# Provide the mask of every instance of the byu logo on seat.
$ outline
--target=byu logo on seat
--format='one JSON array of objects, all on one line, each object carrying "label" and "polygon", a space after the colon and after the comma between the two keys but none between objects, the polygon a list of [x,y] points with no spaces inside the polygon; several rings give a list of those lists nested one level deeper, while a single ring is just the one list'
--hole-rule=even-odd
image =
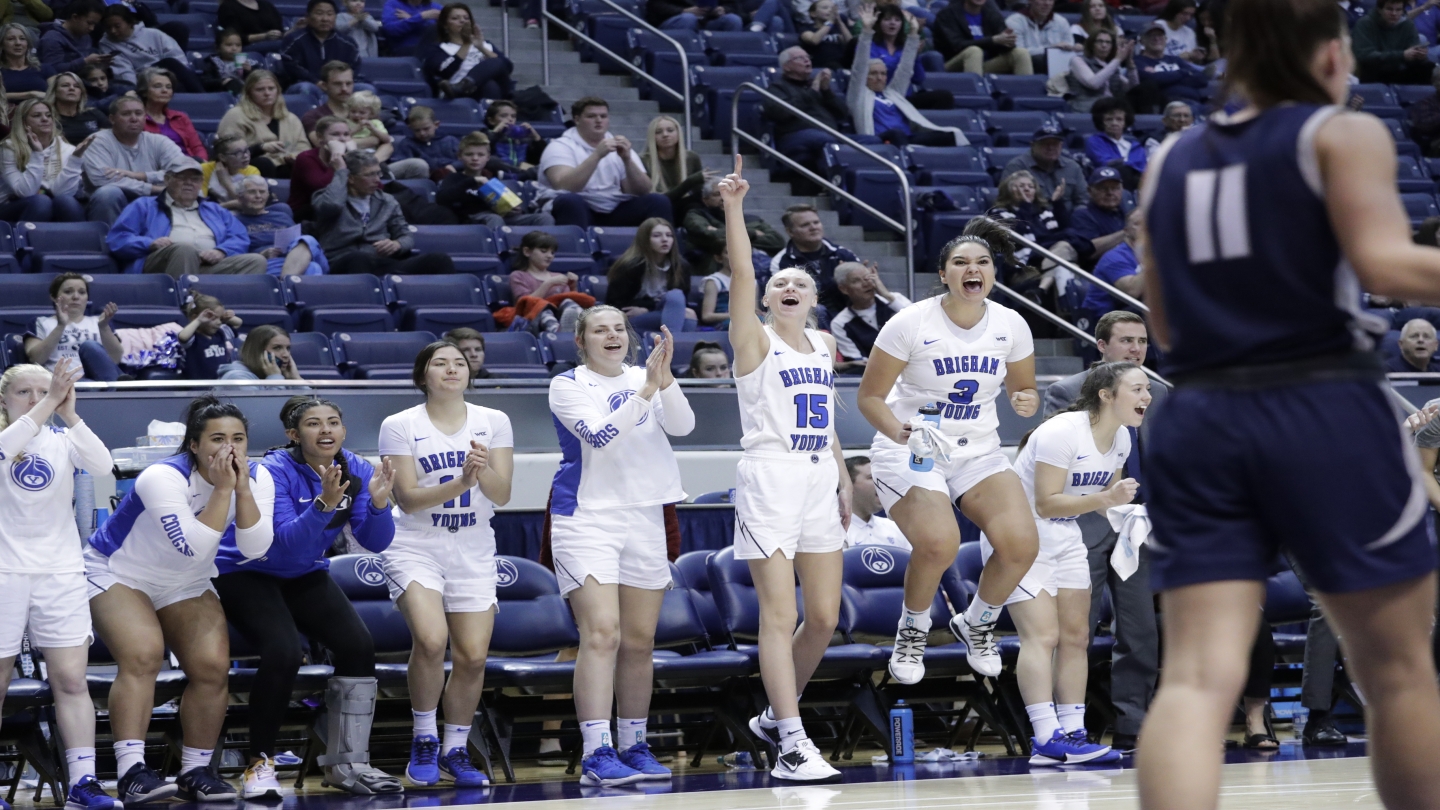
[{"label": "byu logo on seat", "polygon": [[355,572],[358,579],[367,586],[382,586],[385,581],[382,559],[377,556],[365,556],[356,561]]},{"label": "byu logo on seat", "polygon": [[890,573],[895,567],[895,561],[891,553],[883,548],[875,547],[867,547],[862,552],[861,556],[863,564],[872,572],[878,574]]},{"label": "byu logo on seat", "polygon": [[497,583],[498,587],[507,587],[518,581],[519,577],[519,573],[518,569],[513,562],[503,559],[497,559]]}]

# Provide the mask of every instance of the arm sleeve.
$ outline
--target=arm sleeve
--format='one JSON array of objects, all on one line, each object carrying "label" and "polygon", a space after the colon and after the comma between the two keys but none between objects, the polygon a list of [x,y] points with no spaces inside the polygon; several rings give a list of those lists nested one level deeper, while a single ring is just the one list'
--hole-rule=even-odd
[{"label": "arm sleeve", "polygon": [[225,232],[217,241],[217,248],[228,256],[235,256],[249,252],[250,238],[247,230],[234,214],[228,210],[222,209]]},{"label": "arm sleeve", "polygon": [[[85,422],[81,421],[66,431],[66,438],[70,445],[72,463],[77,467],[93,475],[108,474],[115,467],[110,453],[98,436],[91,430]],[[3,440],[3,433],[0,433],[0,440]]]},{"label": "arm sleeve", "polygon": [[148,251],[154,239],[141,233],[144,215],[139,205],[129,205],[121,213],[107,234],[105,239],[107,248],[118,258],[130,261],[143,257]]},{"label": "arm sleeve", "polygon": [[26,414],[13,422],[0,432],[0,459],[9,459],[21,454],[32,439],[39,433],[40,427]]},{"label": "arm sleeve", "polygon": [[1055,414],[1068,408],[1073,401],[1072,397],[1060,380],[1047,386],[1044,398],[1042,416],[1047,419]]},{"label": "arm sleeve", "polygon": [[631,396],[617,409],[606,414],[582,391],[578,382],[570,377],[557,377],[552,380],[549,393],[550,408],[557,421],[578,438],[597,451],[613,450],[617,445],[617,441],[634,428],[642,415],[651,408],[651,402],[636,396]]},{"label": "arm sleeve", "polygon": [[[297,512],[295,494],[287,490],[294,485],[286,476],[277,481],[273,472],[270,478],[275,492],[272,515],[273,533],[273,543],[271,547],[277,554],[288,557],[304,555],[314,544],[310,541],[322,533],[331,516],[318,508],[318,499]],[[269,463],[261,465],[269,472]]]},{"label": "arm sleeve", "polygon": [[313,197],[312,204],[314,215],[317,220],[324,219],[332,219],[339,216],[347,202],[348,169],[342,168],[336,170],[329,184]]},{"label": "arm sleeve", "polygon": [[382,456],[414,456],[407,424],[399,413],[384,420],[380,430],[378,442],[378,454]]},{"label": "arm sleeve", "polygon": [[401,208],[397,203],[387,221],[387,229],[391,239],[399,243],[406,253],[414,249],[414,238]]},{"label": "arm sleeve", "polygon": [[1073,56],[1070,62],[1071,75],[1082,85],[1093,90],[1098,90],[1104,87],[1118,68],[1120,63],[1113,60],[1098,72],[1093,71],[1081,56]]},{"label": "arm sleeve", "polygon": [[689,435],[696,425],[695,415],[678,381],[658,392],[659,402],[662,408],[662,424],[667,434],[677,436]]},{"label": "arm sleeve", "polygon": [[[359,458],[351,458],[350,463],[351,472],[359,479],[359,492],[352,493],[352,509],[348,524],[355,539],[363,547],[375,554],[387,549],[394,537],[394,523],[391,509],[374,510],[369,491],[369,486],[375,473],[375,469]],[[363,465],[362,469],[357,469],[357,465]]]},{"label": "arm sleeve", "polygon": [[43,182],[45,169],[44,160],[31,159],[23,172],[18,167],[15,151],[7,146],[0,150],[0,173],[14,196],[22,198],[37,194]]},{"label": "arm sleeve", "polygon": [[161,516],[173,516],[177,523],[180,534],[197,556],[206,557],[215,553],[223,533],[201,523],[192,511],[188,495],[189,482],[179,471],[167,465],[151,465],[136,480],[134,491],[145,505],[146,510]]},{"label": "arm sleeve", "polygon": [[1063,469],[1068,469],[1074,460],[1077,450],[1077,443],[1075,439],[1074,431],[1070,429],[1067,421],[1051,420],[1041,425],[1030,438],[1030,443],[1035,445],[1035,457],[1037,462],[1046,464]]},{"label": "arm sleeve", "polygon": [[260,512],[259,520],[251,527],[242,529],[237,524],[235,532],[236,545],[241,554],[248,559],[255,559],[261,557],[268,551],[274,540],[274,525],[275,491],[274,480],[268,469],[261,465],[257,465],[255,477],[252,483],[252,494]]},{"label": "arm sleeve", "polygon": [[925,77],[923,66],[918,64],[917,59],[921,39],[918,33],[914,33],[906,39],[901,58],[891,79],[888,86],[905,96],[912,82],[923,86]]},{"label": "arm sleeve", "polygon": [[912,333],[912,322],[916,319],[896,317],[887,322],[881,329],[875,341],[874,346],[895,358],[907,362],[910,358],[914,337]]},{"label": "arm sleeve", "polygon": [[52,184],[52,194],[59,195],[73,195],[79,192],[80,188],[83,169],[83,154],[79,160],[73,157],[74,147],[67,148],[62,144],[62,153],[65,157],[61,173]]}]

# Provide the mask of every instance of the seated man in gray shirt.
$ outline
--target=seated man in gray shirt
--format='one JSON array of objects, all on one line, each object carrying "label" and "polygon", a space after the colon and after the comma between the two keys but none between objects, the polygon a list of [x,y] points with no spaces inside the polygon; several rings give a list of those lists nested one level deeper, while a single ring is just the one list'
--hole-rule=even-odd
[{"label": "seated man in gray shirt", "polygon": [[132,96],[123,96],[112,102],[110,110],[111,129],[98,132],[83,156],[84,187],[89,194],[87,219],[112,225],[126,205],[137,198],[164,193],[165,170],[187,158],[175,143],[165,136],[144,132],[146,114],[143,102]]}]

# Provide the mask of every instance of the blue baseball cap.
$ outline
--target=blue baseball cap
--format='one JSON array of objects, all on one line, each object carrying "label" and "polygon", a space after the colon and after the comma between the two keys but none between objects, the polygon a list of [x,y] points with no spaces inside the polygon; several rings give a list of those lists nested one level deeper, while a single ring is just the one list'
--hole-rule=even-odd
[{"label": "blue baseball cap", "polygon": [[1121,182],[1121,174],[1116,168],[1105,166],[1094,171],[1090,176],[1088,182],[1091,187],[1109,181]]},{"label": "blue baseball cap", "polygon": [[1045,139],[1063,139],[1067,131],[1066,129],[1052,122],[1047,122],[1036,129],[1032,136],[1032,141],[1039,141]]}]

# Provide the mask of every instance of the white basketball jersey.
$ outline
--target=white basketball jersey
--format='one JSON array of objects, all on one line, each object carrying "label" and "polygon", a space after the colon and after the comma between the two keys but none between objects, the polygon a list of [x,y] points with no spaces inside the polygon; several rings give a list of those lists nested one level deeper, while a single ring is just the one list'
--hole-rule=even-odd
[{"label": "white basketball jersey", "polygon": [[[1015,465],[1037,520],[1043,520],[1035,510],[1035,471],[1037,462],[1067,470],[1063,495],[1082,496],[1101,492],[1110,485],[1130,454],[1132,445],[1129,430],[1122,426],[1118,429],[1108,452],[1102,454],[1096,448],[1088,414],[1084,412],[1065,412],[1052,417],[1035,430],[1018,456]],[[1074,517],[1050,519],[1054,521],[1074,522]]]},{"label": "white basketball jersey", "polygon": [[22,417],[23,428],[36,431],[19,453],[0,452],[0,573],[83,573],[82,542],[73,515],[74,474],[77,468],[85,469],[95,475],[107,474],[113,465],[105,446],[83,422],[68,430],[47,425],[38,427],[27,417]]},{"label": "white basketball jersey", "polygon": [[[995,400],[1003,384],[1008,363],[1034,355],[1031,331],[1017,312],[987,299],[986,313],[975,327],[963,330],[950,319],[941,305],[944,296],[936,296],[901,310],[883,326],[873,346],[907,363],[886,400],[896,418],[907,423],[923,406],[934,405],[940,407],[940,428],[956,442],[951,457],[962,459],[983,455],[1000,447]],[[897,446],[878,431],[874,442],[883,447]]]},{"label": "white basketball jersey", "polygon": [[764,329],[769,341],[764,360],[754,371],[736,378],[742,429],[741,447],[748,453],[794,453],[815,454],[830,451],[834,440],[833,413],[835,402],[833,387],[833,358],[819,331],[806,329],[804,333],[813,350],[810,354],[793,350],[767,324]]},{"label": "white basketball jersey", "polygon": [[[418,487],[432,487],[446,483],[462,475],[464,461],[471,448],[472,440],[491,449],[513,447],[513,435],[510,420],[503,412],[467,403],[468,422],[457,433],[447,436],[433,425],[423,403],[386,418],[381,426],[378,451],[381,456],[412,456]],[[398,531],[429,533],[455,533],[463,530],[487,538],[493,554],[493,531],[489,523],[495,507],[476,485],[452,500],[421,512],[406,514],[396,504],[392,514]]]}]

